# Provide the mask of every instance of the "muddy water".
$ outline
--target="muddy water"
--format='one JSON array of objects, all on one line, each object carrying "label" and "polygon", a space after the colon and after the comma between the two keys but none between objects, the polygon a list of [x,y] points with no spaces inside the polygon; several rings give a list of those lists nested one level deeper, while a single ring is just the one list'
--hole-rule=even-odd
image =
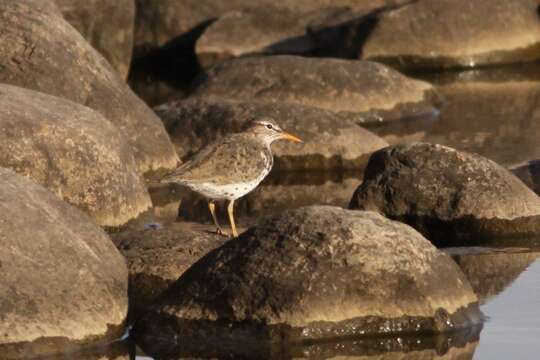
[{"label": "muddy water", "polygon": [[[369,339],[357,339],[319,344],[307,344],[293,348],[245,349],[220,348],[215,344],[208,344],[208,348],[187,350],[182,344],[149,354],[140,353],[137,359],[224,358],[306,358],[323,359],[337,357],[348,357],[362,359],[481,359],[536,359],[540,352],[540,239],[536,241],[515,239],[511,242],[490,244],[490,248],[461,248],[447,249],[468,277],[481,302],[482,309],[487,317],[483,328],[439,337],[412,337]],[[520,67],[512,67],[441,74],[416,74],[415,76],[433,82],[446,99],[446,104],[437,119],[416,119],[373,126],[369,129],[382,136],[390,143],[417,141],[435,142],[483,155],[507,167],[540,158],[540,65]],[[346,206],[354,190],[361,183],[362,172],[345,174],[273,174],[256,191],[238,202],[237,213],[241,225],[249,226],[260,216],[294,207],[311,204],[329,204]],[[210,218],[204,200],[179,188],[157,188],[152,190],[157,209],[153,221],[165,222],[176,220],[180,198],[180,219],[209,223]]]}]

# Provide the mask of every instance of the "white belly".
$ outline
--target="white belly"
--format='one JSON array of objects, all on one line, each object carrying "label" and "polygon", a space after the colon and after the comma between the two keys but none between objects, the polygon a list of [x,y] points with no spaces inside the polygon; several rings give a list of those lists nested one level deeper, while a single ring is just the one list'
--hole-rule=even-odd
[{"label": "white belly", "polygon": [[266,175],[252,181],[240,183],[223,184],[225,185],[206,182],[190,183],[185,183],[185,185],[194,191],[199,193],[207,198],[215,200],[234,200],[242,197],[250,192],[257,187]]}]

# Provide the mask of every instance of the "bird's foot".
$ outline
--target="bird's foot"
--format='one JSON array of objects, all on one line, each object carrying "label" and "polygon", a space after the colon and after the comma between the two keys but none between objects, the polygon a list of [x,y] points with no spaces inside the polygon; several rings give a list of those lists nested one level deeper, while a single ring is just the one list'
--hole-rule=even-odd
[{"label": "bird's foot", "polygon": [[230,237],[230,234],[222,229],[221,228],[217,228],[216,230],[216,234],[219,235],[227,237]]}]

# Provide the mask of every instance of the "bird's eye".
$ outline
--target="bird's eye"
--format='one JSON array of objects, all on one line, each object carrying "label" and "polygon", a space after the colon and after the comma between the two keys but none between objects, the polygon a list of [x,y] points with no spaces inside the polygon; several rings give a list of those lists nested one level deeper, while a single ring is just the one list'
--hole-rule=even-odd
[{"label": "bird's eye", "polygon": [[267,124],[266,127],[269,129],[273,129],[273,126],[271,124]]}]

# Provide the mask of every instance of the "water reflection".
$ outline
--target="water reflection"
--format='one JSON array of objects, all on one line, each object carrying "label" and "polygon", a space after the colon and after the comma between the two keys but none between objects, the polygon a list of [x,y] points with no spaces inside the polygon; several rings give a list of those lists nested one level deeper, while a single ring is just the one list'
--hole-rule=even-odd
[{"label": "water reflection", "polygon": [[423,74],[422,77],[434,82],[440,92],[446,99],[446,105],[441,111],[438,121],[433,121],[429,123],[413,121],[392,123],[370,129],[392,143],[416,141],[424,141],[444,144],[458,149],[481,154],[503,165],[510,165],[528,160],[540,158],[540,147],[538,141],[540,134],[540,67],[525,67],[484,70],[478,70],[459,73]]},{"label": "water reflection", "polygon": [[393,359],[423,360],[432,359],[458,359],[463,360],[472,359],[478,340],[481,327],[476,327],[466,331],[443,335],[421,337],[415,336],[346,339],[348,340],[309,343],[284,346],[279,344],[255,343],[238,346],[234,344],[217,344],[211,341],[205,346],[194,346],[188,340],[184,341],[180,340],[177,344],[155,341],[145,348],[146,354],[138,356],[137,360],[142,360],[148,357],[158,360],[175,360],[192,358],[247,359],[320,359],[340,358],[372,360]]}]

